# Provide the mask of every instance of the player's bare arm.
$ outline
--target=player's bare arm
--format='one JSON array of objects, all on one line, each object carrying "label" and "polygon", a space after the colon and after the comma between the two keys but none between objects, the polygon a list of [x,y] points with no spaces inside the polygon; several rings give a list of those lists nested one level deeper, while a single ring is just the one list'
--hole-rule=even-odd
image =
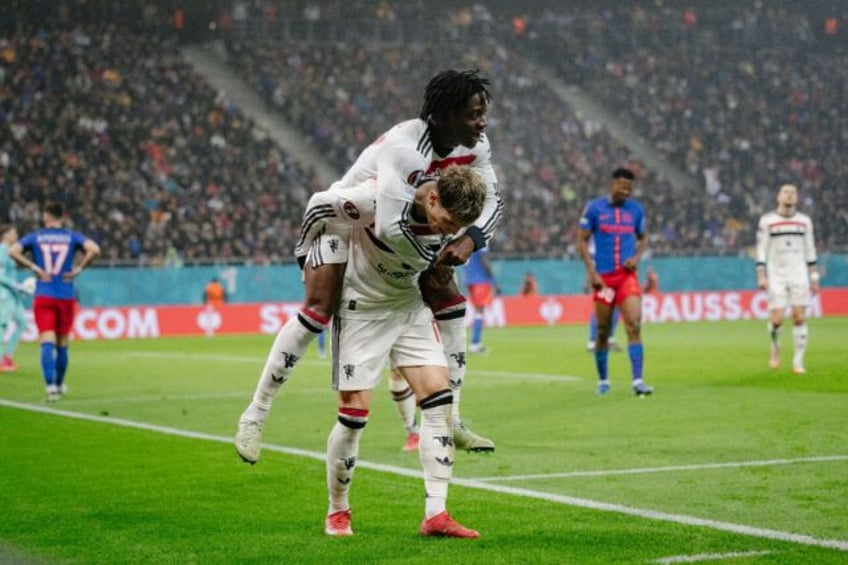
[{"label": "player's bare arm", "polygon": [[463,235],[448,243],[441,252],[436,263],[438,265],[446,265],[455,266],[464,264],[468,261],[475,249],[475,244],[472,238],[467,235]]},{"label": "player's bare arm", "polygon": [[88,239],[83,244],[84,255],[79,264],[74,267],[71,271],[63,276],[64,280],[68,281],[72,280],[76,277],[92,263],[100,254],[101,250],[98,244],[92,240]]},{"label": "player's bare arm", "polygon": [[20,265],[34,273],[38,279],[45,282],[49,282],[51,280],[51,276],[34,262],[27,258],[23,253],[23,248],[20,243],[16,242],[9,249],[8,253],[11,258]]}]

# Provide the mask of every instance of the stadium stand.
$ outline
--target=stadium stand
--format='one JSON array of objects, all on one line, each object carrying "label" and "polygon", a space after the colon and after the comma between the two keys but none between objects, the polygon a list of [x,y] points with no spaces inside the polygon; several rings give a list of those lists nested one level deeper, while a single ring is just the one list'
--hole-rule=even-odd
[{"label": "stadium stand", "polygon": [[[821,249],[838,251],[848,227],[847,169],[842,158],[848,127],[843,105],[846,76],[845,32],[832,38],[820,24],[828,12],[788,3],[698,3],[695,10],[667,3],[578,2],[566,12],[550,1],[517,8],[505,1],[470,5],[458,2],[255,2],[237,1],[210,3],[215,30],[198,39],[215,39],[225,46],[226,59],[275,111],[304,133],[339,170],[391,123],[417,115],[422,88],[429,76],[445,67],[479,67],[492,78],[494,98],[489,131],[509,213],[492,249],[499,254],[530,256],[573,256],[577,217],[584,200],[603,191],[612,166],[628,162],[640,171],[639,197],[651,212],[651,249],[654,254],[741,254],[752,245],[755,218],[773,205],[774,186],[785,181],[798,182],[805,199],[802,207],[816,219]],[[5,29],[0,51],[0,117],[7,132],[0,150],[0,209],[24,230],[37,223],[37,201],[57,197],[70,206],[80,227],[101,242],[107,260],[137,264],[171,264],[209,259],[259,262],[288,260],[304,201],[320,185],[309,165],[294,161],[239,109],[193,74],[177,49],[186,38],[174,33],[167,5],[134,16],[135,28],[128,32],[99,25],[42,31],[19,24]],[[651,165],[638,161],[626,144],[564,103],[533,69],[531,63],[553,67],[563,81],[581,86],[687,175],[699,189],[682,191]]]}]

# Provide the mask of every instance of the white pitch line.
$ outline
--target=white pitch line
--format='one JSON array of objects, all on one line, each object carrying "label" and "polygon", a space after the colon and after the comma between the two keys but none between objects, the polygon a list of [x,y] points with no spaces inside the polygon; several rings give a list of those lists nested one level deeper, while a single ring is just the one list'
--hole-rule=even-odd
[{"label": "white pitch line", "polygon": [[[175,359],[191,361],[208,361],[223,362],[248,363],[260,366],[264,363],[264,358],[260,356],[249,356],[205,354],[190,354],[175,352],[132,351],[121,354],[133,357],[169,359]],[[310,359],[302,359],[297,362],[312,365],[323,365],[328,364],[328,360]]]},{"label": "white pitch line", "polygon": [[[135,357],[191,360],[214,361],[242,363],[249,363],[257,365],[264,361],[259,357],[252,356],[192,354],[173,352],[133,351],[121,354]],[[490,377],[499,377],[515,379],[573,382],[582,380],[580,376],[566,375],[559,375],[540,373],[529,373],[500,371],[478,370],[470,369],[472,374]],[[329,365],[329,360],[301,359],[297,363],[312,365]]]},{"label": "white pitch line", "polygon": [[693,563],[705,561],[712,561],[728,559],[733,559],[747,557],[755,557],[773,554],[774,552],[765,550],[763,551],[729,552],[725,553],[699,554],[673,556],[654,560],[652,563],[656,563],[662,565],[669,565],[679,563]]},{"label": "white pitch line", "polygon": [[113,397],[99,398],[95,397],[85,398],[63,398],[61,403],[76,406],[82,404],[105,404],[138,403],[172,401],[201,400],[213,400],[233,398],[249,398],[251,393],[243,391],[222,393],[190,394],[155,394],[126,397]]},{"label": "white pitch line", "polygon": [[[738,534],[809,546],[813,546],[848,551],[848,541],[824,539],[812,536],[731,523],[614,504],[520,488],[497,485],[475,480],[454,478],[451,483],[474,489],[534,499],[576,507],[628,515],[640,518],[706,528]],[[72,412],[43,406],[0,399],[0,406],[34,412],[149,431],[167,435],[230,444],[234,443],[232,438],[190,431],[121,419]],[[357,467],[369,469],[407,477],[422,478],[421,472],[400,467],[358,460]],[[264,444],[265,450],[325,461],[325,454],[321,452]]]},{"label": "white pitch line", "polygon": [[483,482],[500,482],[526,480],[535,480],[580,477],[599,477],[617,475],[623,475],[680,471],[688,471],[712,469],[754,467],[782,465],[815,462],[843,461],[848,460],[848,455],[835,455],[831,456],[817,456],[786,459],[758,460],[735,462],[697,464],[684,465],[608,470],[578,471],[559,473],[482,477],[477,477],[472,480]]}]

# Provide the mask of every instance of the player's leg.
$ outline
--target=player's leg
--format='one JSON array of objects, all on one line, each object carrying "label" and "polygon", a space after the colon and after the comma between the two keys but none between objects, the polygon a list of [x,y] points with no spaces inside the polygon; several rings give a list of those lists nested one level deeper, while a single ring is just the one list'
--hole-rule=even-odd
[{"label": "player's leg", "polygon": [[767,294],[768,298],[769,316],[767,327],[770,340],[770,347],[769,366],[773,369],[778,369],[780,365],[779,331],[783,323],[784,319],[785,310],[788,304],[787,289],[777,277],[769,277]]},{"label": "player's leg", "polygon": [[360,439],[368,420],[371,393],[370,389],[362,391],[340,391],[337,421],[328,436],[326,454],[326,472],[329,501],[329,506],[325,522],[325,534],[332,536],[349,536],[353,534],[350,524],[351,514],[349,496],[358,455]]},{"label": "player's leg", "polygon": [[780,329],[783,323],[785,308],[772,308],[769,313],[769,319],[767,327],[770,341],[770,347],[769,366],[773,369],[778,369],[781,363],[780,356],[780,348],[779,343],[780,333]]},{"label": "player's leg", "polygon": [[810,294],[809,285],[806,280],[790,284],[789,297],[789,301],[792,306],[793,330],[793,340],[794,350],[792,368],[793,373],[798,374],[803,374],[806,372],[804,361],[808,338],[808,329],[805,317],[805,312],[810,300]]},{"label": "player's leg", "polygon": [[793,318],[793,341],[794,349],[792,371],[796,374],[804,374],[806,371],[804,363],[804,359],[808,340],[808,328],[805,318],[805,307],[801,306],[793,306],[792,310]]},{"label": "player's leg", "polygon": [[55,366],[56,332],[58,317],[54,300],[46,297],[35,297],[33,304],[33,312],[39,334],[41,368],[46,390],[46,402],[55,402],[59,400],[59,389],[55,382]]},{"label": "player's leg", "polygon": [[471,431],[462,421],[460,414],[460,398],[466,370],[467,349],[464,322],[466,311],[466,300],[460,293],[453,277],[453,269],[448,267],[439,267],[423,272],[419,280],[422,295],[425,302],[431,309],[441,336],[449,371],[449,383],[453,393],[453,420],[454,440],[457,448],[472,452],[489,452],[495,449],[494,442]]},{"label": "player's leg", "polygon": [[57,306],[58,318],[56,328],[56,348],[55,371],[55,383],[58,388],[60,394],[67,393],[68,389],[65,383],[65,378],[69,365],[69,336],[73,327],[73,323],[76,309],[76,302],[73,300],[63,300],[58,302]]},{"label": "player's leg", "polygon": [[9,358],[7,363],[11,370],[17,370],[17,365],[14,361],[14,356],[21,339],[26,328],[26,316],[24,306],[22,300],[15,300],[14,309],[12,319],[14,326],[9,336],[9,339],[6,345],[5,355]]},{"label": "player's leg", "polygon": [[325,523],[325,534],[336,536],[353,535],[350,526],[350,508],[348,496],[353,478],[358,452],[360,438],[367,422],[373,387],[379,384],[380,375],[395,339],[404,329],[407,321],[394,318],[379,320],[346,319],[335,317],[333,323],[333,333],[334,353],[332,358],[333,386],[339,393],[339,408],[337,420],[329,435],[327,443],[326,461],[329,508]]},{"label": "player's leg", "polygon": [[608,373],[608,355],[609,351],[608,344],[613,306],[611,302],[611,297],[600,296],[595,292],[594,305],[594,313],[597,326],[597,333],[594,351],[595,363],[598,379],[597,390],[598,394],[605,394],[609,392],[610,388]]},{"label": "player's leg", "polygon": [[493,300],[491,284],[486,283],[472,285],[469,287],[470,301],[472,305],[472,313],[471,340],[468,349],[469,353],[482,354],[488,352],[482,340],[483,331],[485,326],[485,309]]},{"label": "player's leg", "polygon": [[13,370],[11,363],[11,358],[7,352],[7,346],[6,335],[8,331],[12,315],[11,309],[12,307],[12,301],[11,297],[3,297],[6,289],[0,288],[0,371],[9,371]]},{"label": "player's leg", "polygon": [[455,447],[452,440],[451,418],[452,391],[447,386],[447,372],[444,367],[404,367],[404,373],[420,399],[421,413],[421,441],[419,447],[419,457],[424,475],[425,489],[425,517],[420,527],[420,534],[428,536],[441,536],[467,538],[478,538],[479,533],[456,522],[447,512],[447,502],[448,488],[451,478],[455,454]]},{"label": "player's leg", "polygon": [[633,392],[640,396],[650,395],[654,390],[643,382],[644,352],[641,335],[641,296],[630,294],[620,303],[618,307],[628,338],[628,353],[631,365],[632,387]]},{"label": "player's leg", "polygon": [[469,352],[474,353],[483,353],[486,351],[482,341],[482,337],[484,326],[484,309],[475,305],[471,307],[473,308],[471,335],[471,341],[469,345]]},{"label": "player's leg", "polygon": [[594,351],[596,347],[596,344],[598,332],[597,316],[593,308],[589,321],[589,336],[588,341],[586,347],[587,351]]},{"label": "player's leg", "polygon": [[416,414],[417,408],[415,394],[401,374],[398,370],[392,368],[388,382],[394,405],[404,427],[407,435],[403,449],[405,451],[417,451],[419,443],[419,428],[416,419]]},{"label": "player's leg", "polygon": [[323,359],[327,357],[326,340],[326,336],[327,332],[325,328],[321,333],[318,334],[317,339],[317,345],[318,353],[319,357]]},{"label": "player's leg", "polygon": [[284,324],[277,334],[265,362],[250,404],[240,417],[235,441],[236,449],[244,461],[252,464],[259,460],[262,432],[274,399],[280,388],[290,377],[297,363],[313,340],[325,329],[330,320],[330,315],[339,299],[345,264],[326,264],[316,268],[307,267],[305,271],[306,299],[304,307]]},{"label": "player's leg", "polygon": [[[308,347],[327,326],[340,298],[347,256],[348,230],[326,226],[311,239],[311,246],[304,260],[303,280],[305,287],[305,302],[301,310],[287,321],[279,331],[272,345],[261,373],[250,404],[240,417],[235,438],[235,447],[240,457],[247,463],[254,464],[260,458],[262,434],[274,397],[293,372],[296,364]],[[310,208],[303,223],[314,226],[309,220]]]},{"label": "player's leg", "polygon": [[621,348],[616,341],[615,334],[618,323],[620,319],[620,308],[614,308],[611,316],[610,325],[610,330],[608,342],[608,350],[616,352],[620,352]]}]

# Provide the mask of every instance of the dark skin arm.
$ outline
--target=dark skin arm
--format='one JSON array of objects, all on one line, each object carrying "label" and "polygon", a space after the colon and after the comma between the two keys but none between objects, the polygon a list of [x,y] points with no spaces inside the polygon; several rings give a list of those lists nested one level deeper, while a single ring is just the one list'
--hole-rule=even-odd
[{"label": "dark skin arm", "polygon": [[455,266],[465,264],[468,260],[474,251],[474,242],[470,236],[462,235],[449,242],[441,251],[434,265],[444,265]]}]

